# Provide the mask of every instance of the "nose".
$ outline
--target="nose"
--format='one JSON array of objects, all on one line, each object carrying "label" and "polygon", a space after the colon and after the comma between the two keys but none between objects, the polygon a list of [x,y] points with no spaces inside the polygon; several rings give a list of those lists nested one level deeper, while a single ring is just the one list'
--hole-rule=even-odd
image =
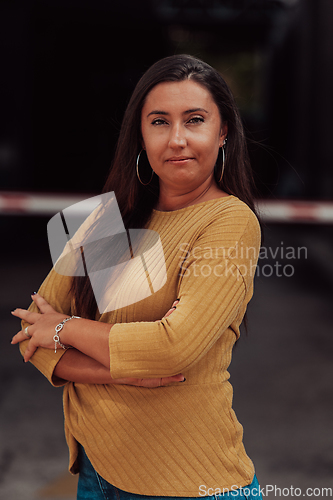
[{"label": "nose", "polygon": [[169,147],[173,149],[181,148],[181,149],[185,148],[187,144],[186,131],[180,124],[176,124],[171,127],[169,139]]}]

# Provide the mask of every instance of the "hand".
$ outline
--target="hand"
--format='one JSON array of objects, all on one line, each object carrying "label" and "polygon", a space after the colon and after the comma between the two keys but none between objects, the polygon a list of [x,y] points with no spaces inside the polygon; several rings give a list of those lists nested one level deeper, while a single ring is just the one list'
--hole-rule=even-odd
[{"label": "hand", "polygon": [[[56,312],[53,308],[44,298],[35,293],[32,298],[39,309],[40,313],[33,312],[23,309],[15,309],[12,314],[30,323],[28,327],[28,334],[30,338],[24,357],[25,362],[29,361],[36,350],[39,346],[50,349],[54,349],[55,345],[53,339],[55,332],[55,326],[69,316]],[[106,381],[98,382],[94,380],[72,380],[79,381],[83,383],[109,383],[123,385],[130,385],[139,387],[154,388],[168,385],[174,382],[183,382],[186,378],[181,374],[172,376],[159,378],[139,379],[130,377],[119,379],[109,379],[109,374]],[[66,370],[56,375],[67,380],[71,380],[67,375],[68,369],[65,362],[66,356],[61,359],[56,368]],[[27,335],[23,329],[12,338],[11,344],[16,344],[27,339]],[[176,300],[167,312],[164,317],[167,317],[175,311],[175,307],[180,300]],[[74,349],[69,352],[74,355],[76,352],[79,356],[80,351]],[[96,360],[89,359],[90,362],[96,363]]]},{"label": "hand", "polygon": [[19,331],[12,339],[11,344],[16,344],[30,338],[27,348],[24,355],[24,361],[27,363],[39,346],[50,349],[55,349],[55,343],[52,338],[55,334],[55,326],[70,316],[56,312],[53,308],[44,298],[37,294],[33,294],[32,298],[34,302],[40,310],[40,313],[18,308],[11,312],[13,315],[31,324],[27,329]]},{"label": "hand", "polygon": [[155,388],[165,386],[170,384],[174,382],[183,382],[187,379],[181,374],[172,376],[159,378],[142,379],[130,378],[116,379],[112,379],[112,384],[126,385],[130,385],[139,387],[150,388]]},{"label": "hand", "polygon": [[[179,299],[176,299],[176,301],[174,301],[171,307],[163,317],[162,319],[163,319],[171,315],[175,310],[177,305],[178,305],[179,301]],[[156,322],[160,322],[162,320],[156,320]]]}]

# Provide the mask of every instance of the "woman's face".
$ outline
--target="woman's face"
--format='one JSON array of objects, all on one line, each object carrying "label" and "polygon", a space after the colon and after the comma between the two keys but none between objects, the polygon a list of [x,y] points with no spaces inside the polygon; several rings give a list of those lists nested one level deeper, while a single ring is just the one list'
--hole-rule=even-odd
[{"label": "woman's face", "polygon": [[208,90],[191,79],[178,82],[164,82],[155,86],[148,95],[142,110],[141,119],[141,129],[144,147],[146,151],[150,165],[159,178],[161,185],[186,192],[197,188],[209,178],[213,178],[215,165],[219,150],[227,134],[227,124],[222,125],[218,108]]}]

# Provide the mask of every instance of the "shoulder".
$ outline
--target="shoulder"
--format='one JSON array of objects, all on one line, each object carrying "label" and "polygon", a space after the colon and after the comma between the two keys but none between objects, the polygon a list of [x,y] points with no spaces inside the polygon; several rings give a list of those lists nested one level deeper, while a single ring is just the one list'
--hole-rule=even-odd
[{"label": "shoulder", "polygon": [[196,244],[228,249],[228,255],[233,255],[234,250],[238,248],[249,248],[253,249],[253,254],[257,255],[259,251],[261,242],[261,235],[259,222],[256,216],[250,208],[244,202],[233,196],[224,199],[214,200],[216,202],[211,203],[209,210],[206,210],[206,214],[201,221],[201,229]]},{"label": "shoulder", "polygon": [[223,197],[212,200],[210,202],[206,202],[207,206],[205,207],[207,211],[212,213],[216,212],[221,213],[237,214],[237,213],[245,215],[248,214],[252,214],[254,215],[252,211],[246,203],[242,201],[234,195]]},{"label": "shoulder", "polygon": [[238,198],[234,196],[229,196],[224,198],[220,198],[207,203],[207,205],[202,207],[200,214],[202,218],[202,221],[209,225],[212,224],[216,226],[220,226],[226,229],[228,227],[234,231],[240,232],[249,231],[254,231],[260,234],[260,225],[256,216],[249,206]]},{"label": "shoulder", "polygon": [[237,241],[244,235],[248,235],[251,241],[260,239],[260,227],[256,216],[248,206],[235,196],[230,196],[214,199],[181,209],[169,212],[154,211],[149,227],[162,234],[167,233],[169,239],[173,235],[176,239],[180,235],[188,234],[189,238],[196,239],[209,234],[213,239],[222,240]]}]

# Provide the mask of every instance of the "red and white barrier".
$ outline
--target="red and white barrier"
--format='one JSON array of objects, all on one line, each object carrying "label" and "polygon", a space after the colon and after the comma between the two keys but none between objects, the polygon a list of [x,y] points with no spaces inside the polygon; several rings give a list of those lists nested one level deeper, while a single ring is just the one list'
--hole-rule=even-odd
[{"label": "red and white barrier", "polygon": [[281,223],[301,223],[324,224],[333,224],[333,202],[325,201],[308,201],[276,200],[258,200],[256,203],[261,218],[264,222]]},{"label": "red and white barrier", "polygon": [[30,216],[49,215],[51,216],[67,207],[85,199],[92,197],[92,194],[71,194],[37,193],[13,192],[8,192],[0,191],[0,214],[5,215],[25,215]]},{"label": "red and white barrier", "polygon": [[[267,200],[257,200],[256,204],[262,220],[268,223],[298,223],[329,224],[333,224],[333,202],[325,201],[303,201],[281,200]],[[69,206],[96,195],[91,193],[83,194],[60,194],[13,192],[0,191],[0,215],[51,216]]]}]

